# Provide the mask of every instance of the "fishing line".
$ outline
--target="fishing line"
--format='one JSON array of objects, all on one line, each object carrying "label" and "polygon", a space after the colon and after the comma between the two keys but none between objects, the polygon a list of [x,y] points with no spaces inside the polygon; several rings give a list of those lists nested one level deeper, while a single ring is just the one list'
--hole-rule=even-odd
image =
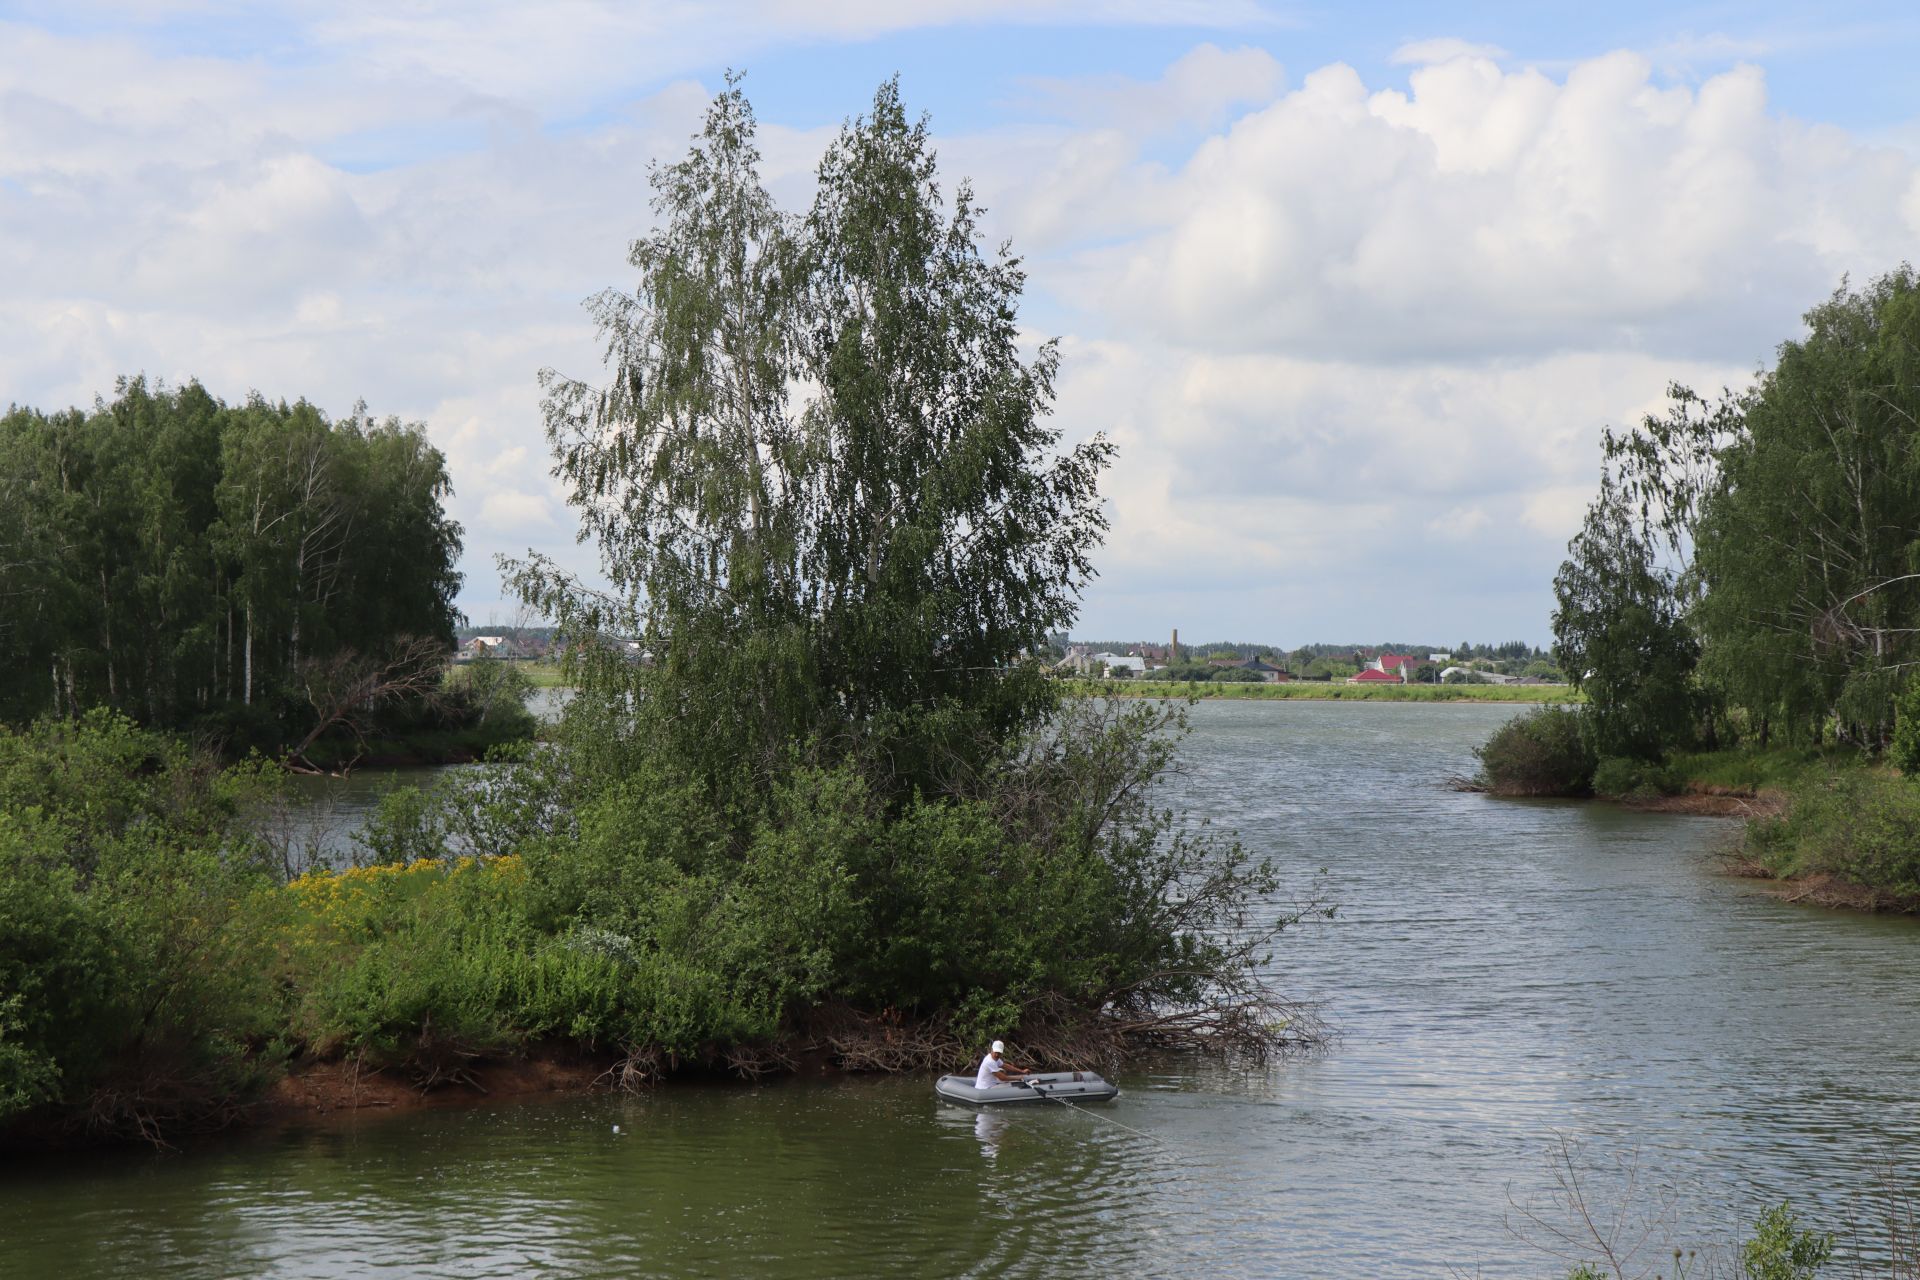
[{"label": "fishing line", "polygon": [[1178,1148],[1157,1135],[1126,1124],[1103,1114],[1093,1112],[1079,1107],[1065,1099],[1056,1097],[1039,1087],[1030,1085],[1032,1091],[1047,1100],[1052,1101],[1072,1111],[1117,1127],[1160,1144],[1175,1154],[1182,1154]]}]

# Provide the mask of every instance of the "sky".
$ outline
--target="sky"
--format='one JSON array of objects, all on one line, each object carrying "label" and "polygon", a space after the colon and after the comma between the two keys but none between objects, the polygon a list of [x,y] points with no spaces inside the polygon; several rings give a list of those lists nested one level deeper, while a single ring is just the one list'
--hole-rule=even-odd
[{"label": "sky", "polygon": [[790,209],[803,206],[825,143],[896,72],[909,107],[929,114],[946,184],[966,176],[1030,272],[1023,328],[1064,351],[1054,419],[1069,440],[1104,431],[1120,450],[1105,485],[1112,526],[1073,632],[1096,638],[1235,638],[1274,643],[1550,639],[1551,577],[1596,485],[1600,433],[1661,411],[1667,386],[1742,387],[1842,279],[1866,280],[1920,253],[1920,11],[1907,4],[1532,4],[1289,5],[1256,0],[923,0],[747,0],[737,3],[126,0],[0,0],[0,401],[52,409],[89,404],[125,375],[201,383],[230,401],[251,392],[421,421],[448,458],[466,545],[461,606],[476,623],[512,621],[493,559],[535,549],[592,570],[546,458],[537,372],[594,377],[600,356],[583,298],[634,282],[625,247],[649,226],[648,162],[678,159],[728,68],[740,70],[761,122],[767,184]]}]

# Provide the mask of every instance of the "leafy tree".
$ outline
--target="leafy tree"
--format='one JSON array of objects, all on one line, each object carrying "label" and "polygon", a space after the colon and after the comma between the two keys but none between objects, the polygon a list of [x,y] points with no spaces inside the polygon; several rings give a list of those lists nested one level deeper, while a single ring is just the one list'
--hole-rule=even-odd
[{"label": "leafy tree", "polygon": [[1675,561],[1674,586],[1689,624],[1702,645],[1700,680],[1738,712],[1745,729],[1764,743],[1773,733],[1818,742],[1830,720],[1870,747],[1886,741],[1903,672],[1920,657],[1920,545],[1913,424],[1920,407],[1920,279],[1905,265],[1859,292],[1844,287],[1806,315],[1807,336],[1780,345],[1777,362],[1748,389],[1709,400],[1684,387],[1673,387],[1668,415],[1648,418],[1637,430],[1607,439],[1608,468],[1644,539]]},{"label": "leafy tree", "polygon": [[1920,463],[1913,424],[1920,407],[1920,282],[1905,266],[1858,292],[1842,290],[1807,315],[1808,335],[1780,346],[1778,363],[1751,391],[1722,407],[1738,424],[1716,456],[1720,475],[1701,503],[1695,562],[1701,588],[1700,625],[1711,646],[1727,656],[1716,672],[1737,700],[1759,713],[1801,724],[1836,713],[1869,743],[1885,740],[1898,681],[1887,678],[1916,659],[1916,622],[1920,620]]},{"label": "leafy tree", "polygon": [[943,201],[924,124],[909,122],[891,82],[827,150],[812,207],[803,219],[780,214],[759,184],[752,112],[736,83],[717,98],[689,158],[654,174],[658,229],[632,246],[639,288],[594,300],[612,366],[604,388],[547,373],[547,429],[584,533],[598,544],[610,592],[594,591],[539,556],[505,566],[523,597],[574,635],[637,634],[653,665],[619,663],[611,644],[587,651],[587,693],[637,708],[646,736],[711,784],[762,794],[798,742],[887,759],[905,788],[926,783],[964,743],[1007,743],[1040,722],[1057,696],[1039,669],[1018,659],[1069,624],[1104,523],[1095,486],[1111,450],[1101,438],[1057,453],[1058,431],[1047,424],[1057,352],[1050,343],[1025,359],[1015,318],[1024,275],[1016,258],[982,253],[977,208],[966,185]]},{"label": "leafy tree", "polygon": [[503,566],[528,605],[556,620],[581,679],[555,753],[575,834],[532,841],[524,852],[536,918],[694,993],[708,1012],[644,1034],[667,1052],[764,1037],[823,1002],[943,1017],[972,1035],[990,1026],[1130,1025],[1171,1040],[1208,1025],[1259,1049],[1285,1033],[1256,974],[1272,932],[1244,913],[1273,886],[1269,868],[1204,830],[1182,831],[1155,801],[1177,715],[1162,707],[1065,698],[1031,655],[1070,625],[1104,524],[1095,483],[1111,452],[1102,438],[1067,448],[1048,421],[1057,354],[1051,343],[1027,352],[1016,323],[1023,278],[1018,259],[982,249],[976,204],[965,185],[943,197],[924,123],[910,122],[890,82],[828,148],[805,216],[782,214],[759,184],[751,109],[731,82],[683,162],[654,171],[657,228],[632,247],[637,287],[594,300],[611,367],[604,387],[544,374],[555,467],[601,556],[602,589],[536,556]]},{"label": "leafy tree", "polygon": [[1569,544],[1569,557],[1554,579],[1556,660],[1587,698],[1585,717],[1596,754],[1657,760],[1667,747],[1690,742],[1694,731],[1696,699],[1691,680],[1699,649],[1682,618],[1671,578],[1655,565],[1653,548],[1634,521],[1621,488],[1607,480],[1589,511],[1583,528]]}]

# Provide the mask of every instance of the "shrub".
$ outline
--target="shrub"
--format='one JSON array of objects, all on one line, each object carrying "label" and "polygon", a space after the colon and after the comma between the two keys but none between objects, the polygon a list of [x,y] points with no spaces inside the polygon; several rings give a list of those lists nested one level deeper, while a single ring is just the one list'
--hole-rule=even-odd
[{"label": "shrub", "polygon": [[181,748],[103,712],[72,723],[46,722],[19,733],[0,732],[0,1053],[0,1120],[48,1107],[96,1131],[157,1137],[161,1129],[219,1123],[273,1071],[278,1000],[267,976],[267,945],[245,906],[266,885],[250,845],[227,830],[235,806],[230,779]]},{"label": "shrub", "polygon": [[1906,780],[1872,769],[1855,767],[1811,777],[1790,790],[1787,810],[1778,818],[1756,820],[1748,829],[1748,848],[1755,858],[1779,876],[1827,872],[1855,885],[1903,896],[1920,895],[1920,790]]},{"label": "shrub", "polygon": [[1788,1203],[1784,1202],[1762,1214],[1756,1225],[1755,1236],[1744,1245],[1739,1255],[1744,1280],[1812,1280],[1833,1255],[1833,1238],[1831,1234],[1797,1229],[1797,1223]]},{"label": "shrub", "polygon": [[1627,757],[1610,757],[1599,762],[1594,771],[1591,787],[1595,794],[1615,799],[1644,800],[1677,794],[1682,790],[1680,779],[1671,767]]},{"label": "shrub", "polygon": [[1549,705],[1509,721],[1499,729],[1475,753],[1481,764],[1479,783],[1494,794],[1510,796],[1568,796],[1588,794],[1592,787],[1596,764],[1583,732],[1582,712]]},{"label": "shrub", "polygon": [[372,864],[403,864],[436,857],[446,849],[447,831],[442,809],[434,796],[412,785],[393,785],[384,789],[375,807],[353,839],[357,852]]},{"label": "shrub", "polygon": [[288,933],[300,941],[288,978],[302,992],[296,1030],[319,1054],[351,1053],[410,1071],[425,1085],[456,1077],[471,1059],[515,1052],[530,1040],[556,1036],[591,1045],[693,1057],[707,1046],[763,1041],[777,1032],[790,989],[769,976],[765,938],[788,937],[771,899],[804,900],[789,884],[763,896],[717,892],[714,882],[656,864],[629,932],[579,923],[550,934],[529,919],[529,873],[518,857],[481,861],[470,857],[309,874],[289,887],[293,910]]},{"label": "shrub", "polygon": [[1909,678],[1897,701],[1895,711],[1895,725],[1889,749],[1889,759],[1902,773],[1911,777],[1920,773],[1920,679]]}]

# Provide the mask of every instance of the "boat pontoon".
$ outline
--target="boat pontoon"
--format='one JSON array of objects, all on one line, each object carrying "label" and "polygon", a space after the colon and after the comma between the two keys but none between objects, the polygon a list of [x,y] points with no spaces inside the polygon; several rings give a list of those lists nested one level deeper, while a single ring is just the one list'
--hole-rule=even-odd
[{"label": "boat pontoon", "polygon": [[1035,1074],[1016,1081],[999,1084],[984,1090],[976,1088],[972,1076],[947,1075],[940,1078],[935,1085],[937,1095],[945,1100],[971,1106],[999,1104],[1041,1103],[1050,1098],[1072,1103],[1106,1101],[1118,1096],[1119,1088],[1093,1072],[1056,1072]]}]

